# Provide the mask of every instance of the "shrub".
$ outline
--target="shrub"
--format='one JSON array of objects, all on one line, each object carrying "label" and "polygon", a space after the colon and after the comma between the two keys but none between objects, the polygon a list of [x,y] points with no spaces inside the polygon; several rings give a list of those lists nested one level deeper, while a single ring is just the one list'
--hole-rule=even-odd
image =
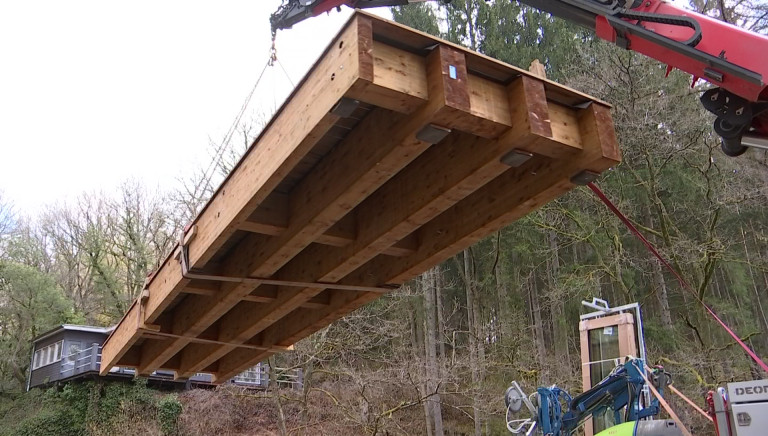
[{"label": "shrub", "polygon": [[51,435],[68,436],[80,436],[86,434],[85,428],[82,422],[65,408],[60,408],[56,410],[47,409],[27,418],[18,425],[12,432],[15,436],[47,436]]},{"label": "shrub", "polygon": [[157,414],[160,427],[161,430],[164,435],[176,435],[178,432],[179,419],[182,412],[182,405],[176,395],[166,395],[157,402]]}]

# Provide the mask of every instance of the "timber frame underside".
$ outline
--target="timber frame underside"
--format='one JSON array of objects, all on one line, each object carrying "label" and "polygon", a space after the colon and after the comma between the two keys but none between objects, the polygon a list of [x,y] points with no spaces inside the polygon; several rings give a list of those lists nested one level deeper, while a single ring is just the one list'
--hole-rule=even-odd
[{"label": "timber frame underside", "polygon": [[603,172],[621,160],[607,104],[538,76],[374,16],[357,12],[292,94],[186,232],[175,251],[165,259],[103,347],[101,374],[116,366],[132,366],[142,375],[161,368],[175,371],[179,379],[201,372],[214,373],[215,382],[224,381],[336,320],[575,187],[576,182]]}]

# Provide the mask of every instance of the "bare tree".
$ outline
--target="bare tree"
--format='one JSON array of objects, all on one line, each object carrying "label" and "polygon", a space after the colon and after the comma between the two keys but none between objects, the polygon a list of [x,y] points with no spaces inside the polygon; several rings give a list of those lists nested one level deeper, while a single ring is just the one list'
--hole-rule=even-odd
[{"label": "bare tree", "polygon": [[16,224],[16,218],[13,206],[10,202],[4,199],[2,191],[0,191],[0,258],[3,253],[3,247],[5,239],[8,237],[13,230]]}]

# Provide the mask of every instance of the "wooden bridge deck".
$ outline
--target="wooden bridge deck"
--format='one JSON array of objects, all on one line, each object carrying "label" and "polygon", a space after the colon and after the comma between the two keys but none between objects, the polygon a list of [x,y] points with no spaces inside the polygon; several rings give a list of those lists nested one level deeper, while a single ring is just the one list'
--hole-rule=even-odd
[{"label": "wooden bridge deck", "polygon": [[573,177],[600,173],[620,161],[608,105],[533,74],[360,11],[353,16],[201,212],[180,244],[161,266],[103,347],[101,373],[115,366],[132,366],[144,375],[160,368],[174,370],[181,379],[202,371],[213,373],[216,381],[225,380],[303,338],[575,187]]}]

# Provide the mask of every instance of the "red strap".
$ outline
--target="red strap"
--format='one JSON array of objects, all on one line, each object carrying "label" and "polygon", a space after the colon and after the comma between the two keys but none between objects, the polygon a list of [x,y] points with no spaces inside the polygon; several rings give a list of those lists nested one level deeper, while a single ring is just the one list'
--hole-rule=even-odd
[{"label": "red strap", "polygon": [[697,293],[687,282],[658,252],[655,248],[629,220],[607,197],[594,183],[589,183],[588,186],[649,250],[676,278],[682,287],[691,292],[698,302],[702,304],[707,311],[729,334],[766,373],[768,373],[768,365],[747,345],[743,342],[740,337],[722,321],[714,312],[711,308],[700,299]]}]

